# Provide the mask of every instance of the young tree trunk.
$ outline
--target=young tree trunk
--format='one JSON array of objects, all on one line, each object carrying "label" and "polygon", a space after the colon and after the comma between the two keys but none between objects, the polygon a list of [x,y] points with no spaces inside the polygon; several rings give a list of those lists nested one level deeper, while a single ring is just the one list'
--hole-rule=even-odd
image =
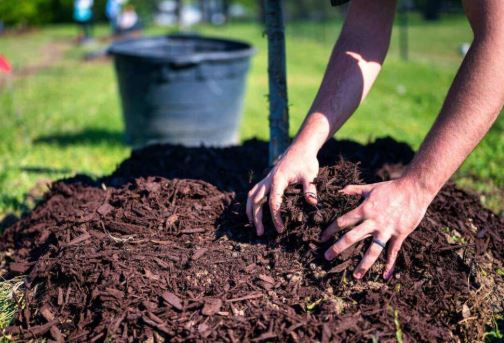
[{"label": "young tree trunk", "polygon": [[222,0],[222,8],[224,17],[226,22],[229,21],[230,11],[230,1],[228,0]]},{"label": "young tree trunk", "polygon": [[258,17],[257,18],[259,22],[265,25],[265,15],[266,17],[265,10],[265,1],[267,0],[258,0],[258,14],[257,12]]},{"label": "young tree trunk", "polygon": [[183,1],[181,0],[176,0],[176,13],[177,23],[180,30],[182,23],[182,11]]},{"label": "young tree trunk", "polygon": [[423,15],[425,20],[433,21],[438,20],[439,20],[440,16],[441,7],[442,1],[440,0],[427,0],[426,4],[425,5]]},{"label": "young tree trunk", "polygon": [[289,142],[289,122],[288,107],[285,50],[285,37],[283,19],[282,0],[266,0],[265,5],[265,14],[266,28],[268,39],[268,63],[269,85],[269,109],[270,135],[269,158],[270,166],[283,153],[288,146]]},{"label": "young tree trunk", "polygon": [[199,0],[200,9],[202,14],[202,21],[205,22],[209,22],[208,7],[206,1],[207,0]]}]

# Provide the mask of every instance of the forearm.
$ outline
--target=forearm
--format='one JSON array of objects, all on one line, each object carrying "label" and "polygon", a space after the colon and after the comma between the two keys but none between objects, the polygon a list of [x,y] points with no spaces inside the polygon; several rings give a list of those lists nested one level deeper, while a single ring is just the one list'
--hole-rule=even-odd
[{"label": "forearm", "polygon": [[504,45],[501,38],[489,35],[475,40],[458,73],[450,90],[440,114],[413,161],[405,173],[405,178],[411,180],[433,197],[457,169],[485,135],[496,119],[500,112],[504,103],[504,70],[501,59],[504,53]]},{"label": "forearm", "polygon": [[375,80],[380,70],[388,49],[395,8],[395,0],[378,1],[370,0],[356,0],[352,4],[340,36],[334,48],[318,93],[308,114],[293,144],[312,151],[317,152],[321,147],[345,122],[353,113],[365,97]]}]

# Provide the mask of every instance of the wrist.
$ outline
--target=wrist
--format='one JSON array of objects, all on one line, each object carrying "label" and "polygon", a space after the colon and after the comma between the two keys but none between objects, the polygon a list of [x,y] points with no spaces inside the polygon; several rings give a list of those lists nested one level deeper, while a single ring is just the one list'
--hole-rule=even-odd
[{"label": "wrist", "polygon": [[293,149],[297,149],[316,156],[326,141],[331,135],[331,127],[327,117],[321,113],[317,112],[312,112],[306,118],[300,130],[291,144]]},{"label": "wrist", "polygon": [[407,172],[400,178],[398,180],[401,186],[406,188],[412,194],[417,198],[421,205],[427,207],[432,201],[435,197],[438,191],[437,187],[434,187],[429,183],[424,182],[422,178]]},{"label": "wrist", "polygon": [[287,153],[293,153],[297,155],[312,156],[317,156],[319,149],[319,147],[315,144],[314,143],[309,141],[299,140],[296,138],[291,144],[287,150]]}]

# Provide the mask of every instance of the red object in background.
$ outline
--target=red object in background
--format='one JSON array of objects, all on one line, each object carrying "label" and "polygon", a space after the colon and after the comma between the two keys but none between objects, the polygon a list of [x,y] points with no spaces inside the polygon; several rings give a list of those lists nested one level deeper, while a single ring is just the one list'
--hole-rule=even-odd
[{"label": "red object in background", "polygon": [[4,72],[8,74],[9,74],[12,72],[12,68],[10,64],[6,58],[2,55],[0,55],[0,72]]}]

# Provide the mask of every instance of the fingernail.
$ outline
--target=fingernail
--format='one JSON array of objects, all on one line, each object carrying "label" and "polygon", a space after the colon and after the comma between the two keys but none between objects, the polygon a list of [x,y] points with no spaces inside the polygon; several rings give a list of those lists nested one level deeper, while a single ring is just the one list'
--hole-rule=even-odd
[{"label": "fingernail", "polygon": [[360,272],[356,272],[355,274],[354,272],[354,278],[359,279],[363,276],[362,275]]},{"label": "fingernail", "polygon": [[327,250],[324,255],[325,259],[330,261],[333,258],[331,250]]},{"label": "fingernail", "polygon": [[389,280],[391,276],[391,272],[389,270],[388,272],[384,272],[383,277],[385,280]]}]

